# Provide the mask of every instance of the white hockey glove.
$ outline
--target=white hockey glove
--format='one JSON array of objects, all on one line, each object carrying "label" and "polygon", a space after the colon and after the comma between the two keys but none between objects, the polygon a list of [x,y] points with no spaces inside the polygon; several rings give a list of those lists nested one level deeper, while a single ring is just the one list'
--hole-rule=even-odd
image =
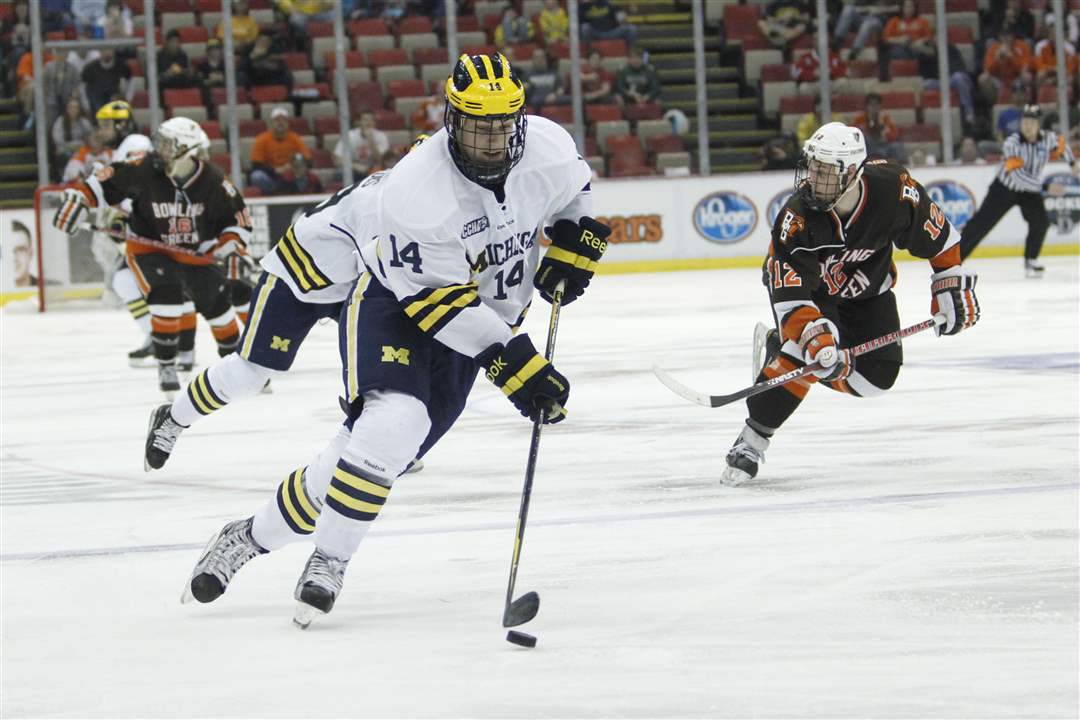
[{"label": "white hockey glove", "polygon": [[88,216],[89,210],[86,204],[84,195],[79,191],[71,187],[63,192],[63,201],[53,218],[52,225],[69,235],[73,235],[79,230],[82,223]]},{"label": "white hockey glove", "polygon": [[247,281],[254,275],[257,268],[257,264],[253,258],[245,253],[233,252],[219,260],[226,275],[229,280],[240,280]]},{"label": "white hockey glove", "polygon": [[945,316],[946,322],[935,327],[936,335],[954,335],[975,325],[980,316],[980,308],[975,292],[977,273],[958,265],[931,275],[931,313],[935,315],[941,314]]},{"label": "white hockey glove", "polygon": [[849,350],[839,348],[838,344],[839,330],[833,322],[825,318],[821,318],[805,325],[799,343],[805,364],[820,363],[821,369],[812,372],[815,376],[824,381],[833,381],[845,379],[851,373],[853,360]]}]

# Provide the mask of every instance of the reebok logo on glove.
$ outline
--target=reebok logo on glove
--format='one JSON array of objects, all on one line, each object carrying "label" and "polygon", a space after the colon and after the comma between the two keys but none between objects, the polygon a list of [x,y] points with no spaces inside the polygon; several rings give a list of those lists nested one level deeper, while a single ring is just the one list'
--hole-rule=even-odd
[{"label": "reebok logo on glove", "polygon": [[498,377],[507,366],[508,363],[500,357],[495,357],[491,363],[486,373],[486,377],[489,382],[495,383]]}]

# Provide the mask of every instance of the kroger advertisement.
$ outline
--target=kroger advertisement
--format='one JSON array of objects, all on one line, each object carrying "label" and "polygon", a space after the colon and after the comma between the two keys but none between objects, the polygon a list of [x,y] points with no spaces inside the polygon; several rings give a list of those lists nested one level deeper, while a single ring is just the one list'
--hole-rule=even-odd
[{"label": "kroger advertisement", "polygon": [[[616,180],[600,180],[593,185],[598,215],[615,228],[612,244],[605,255],[605,263],[662,260],[726,258],[761,258],[766,251],[773,221],[792,191],[793,171],[693,178]],[[997,171],[997,165],[975,166],[928,166],[912,172],[957,228],[962,230],[982,201]],[[1064,164],[1051,164],[1043,179],[1063,185],[1066,194],[1045,199],[1051,225],[1045,244],[1080,244],[1080,182]],[[1010,246],[1019,252],[1028,229],[1018,207],[1008,212],[980,246]]]}]

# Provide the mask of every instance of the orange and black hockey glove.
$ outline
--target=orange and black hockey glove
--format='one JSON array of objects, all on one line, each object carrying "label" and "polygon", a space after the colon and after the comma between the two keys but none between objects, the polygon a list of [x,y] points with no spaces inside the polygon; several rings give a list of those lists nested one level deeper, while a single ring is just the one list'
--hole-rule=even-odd
[{"label": "orange and black hockey glove", "polygon": [[535,421],[542,414],[543,424],[553,424],[565,419],[570,385],[566,377],[556,370],[551,363],[539,354],[526,334],[518,334],[505,345],[493,344],[476,357],[488,380],[500,388],[521,414]]},{"label": "orange and black hockey glove", "polygon": [[980,316],[980,308],[975,292],[977,277],[975,272],[957,265],[931,275],[931,292],[932,296],[931,311],[933,315],[944,315],[945,323],[934,326],[937,335],[954,335],[975,325]]},{"label": "orange and black hockey glove", "polygon": [[827,382],[845,379],[850,374],[854,359],[849,350],[838,348],[839,330],[833,322],[824,317],[807,324],[801,334],[799,342],[805,364],[819,363],[822,368],[813,372],[816,377]]},{"label": "orange and black hockey glove", "polygon": [[582,295],[587,287],[607,246],[607,238],[611,233],[611,228],[585,215],[578,223],[563,219],[556,221],[553,226],[545,229],[552,243],[541,261],[534,279],[534,285],[546,301],[551,302],[556,288],[561,281],[565,281],[562,304],[569,304]]},{"label": "orange and black hockey glove", "polygon": [[89,208],[87,201],[87,194],[76,188],[67,188],[63,194],[63,201],[53,218],[52,225],[69,235],[74,235],[79,229],[81,225],[88,217]]}]

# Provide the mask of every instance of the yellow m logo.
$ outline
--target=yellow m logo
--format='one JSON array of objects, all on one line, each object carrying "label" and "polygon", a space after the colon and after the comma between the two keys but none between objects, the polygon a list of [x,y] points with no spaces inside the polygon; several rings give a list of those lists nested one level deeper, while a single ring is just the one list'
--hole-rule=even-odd
[{"label": "yellow m logo", "polygon": [[404,365],[410,365],[409,355],[411,351],[406,348],[396,349],[391,346],[382,346],[382,362],[397,362]]},{"label": "yellow m logo", "polygon": [[271,349],[287,353],[289,349],[289,345],[291,341],[289,338],[283,339],[275,335],[272,338],[271,345]]}]

